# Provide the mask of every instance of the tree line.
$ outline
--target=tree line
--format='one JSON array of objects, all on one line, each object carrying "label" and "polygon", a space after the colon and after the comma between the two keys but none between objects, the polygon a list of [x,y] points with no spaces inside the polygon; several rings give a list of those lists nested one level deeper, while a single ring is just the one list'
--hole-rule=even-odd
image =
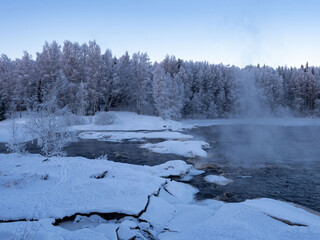
[{"label": "tree line", "polygon": [[152,63],[146,53],[137,52],[130,56],[127,52],[120,57],[115,57],[109,49],[102,53],[98,44],[94,40],[81,45],[77,42],[65,41],[62,47],[56,41],[51,43],[45,43],[41,52],[36,54],[35,60],[27,51],[23,54],[22,58],[13,60],[2,54],[0,58],[0,120],[4,119],[14,112],[21,112],[27,110],[38,110],[39,106],[54,100],[56,109],[66,109],[77,115],[93,115],[99,111],[119,110],[136,111],[137,113],[158,115],[164,118],[178,119],[182,117],[187,118],[223,118],[247,116],[282,115],[289,112],[297,116],[320,116],[320,68],[306,65],[299,68],[256,66],[249,65],[243,68],[220,64],[211,64],[204,62],[184,61],[173,56],[166,56],[164,60],[159,63]]}]

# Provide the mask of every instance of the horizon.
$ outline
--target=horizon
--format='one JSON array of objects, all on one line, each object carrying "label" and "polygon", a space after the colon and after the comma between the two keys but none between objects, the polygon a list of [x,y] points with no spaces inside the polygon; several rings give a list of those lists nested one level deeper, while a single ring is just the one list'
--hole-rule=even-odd
[{"label": "horizon", "polygon": [[131,58],[132,54],[140,52],[143,53],[147,53],[148,56],[150,60],[151,64],[159,63],[164,60],[167,56],[171,57],[172,56],[176,58],[177,60],[180,59],[187,62],[191,61],[196,62],[206,62],[210,64],[217,65],[221,64],[225,66],[230,66],[230,67],[234,66],[239,68],[242,69],[248,66],[258,66],[262,67],[266,66],[267,67],[271,67],[275,69],[279,67],[295,68],[298,69],[307,64],[308,64],[308,67],[316,67],[320,67],[320,63],[319,65],[311,65],[308,61],[304,63],[299,64],[296,66],[291,66],[283,65],[273,66],[265,64],[258,63],[254,64],[249,64],[242,66],[237,65],[233,64],[226,64],[222,62],[210,62],[206,60],[203,60],[183,59],[174,55],[170,54],[166,54],[162,59],[156,60],[155,61],[151,59],[148,53],[143,51],[131,52],[127,50],[121,54],[117,55],[113,52],[111,48],[102,49],[98,41],[94,40],[90,40],[87,42],[81,42],[75,41],[65,40],[61,43],[55,40],[50,41],[46,41],[42,45],[40,50],[34,53],[32,53],[24,49],[20,57],[12,58],[5,53],[0,53],[0,55],[4,54],[8,57],[13,61],[20,59],[23,57],[23,52],[27,52],[31,57],[31,59],[36,60],[36,56],[37,54],[42,52],[42,49],[45,43],[46,42],[50,44],[55,41],[61,47],[61,51],[62,51],[64,42],[67,41],[74,43],[76,42],[80,44],[80,45],[89,43],[91,41],[95,41],[99,46],[101,50],[101,55],[102,55],[108,50],[110,50],[113,56],[114,57],[118,59],[122,56],[127,52]]}]

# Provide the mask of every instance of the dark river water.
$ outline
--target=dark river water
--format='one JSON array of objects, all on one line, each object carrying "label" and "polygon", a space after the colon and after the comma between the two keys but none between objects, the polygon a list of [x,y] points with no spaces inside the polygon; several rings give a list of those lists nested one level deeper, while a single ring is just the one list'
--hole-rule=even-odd
[{"label": "dark river water", "polygon": [[[120,143],[116,143],[91,140],[80,140],[66,147],[67,156],[81,156],[93,159],[107,153],[109,160],[142,165],[157,165],[169,160],[182,159],[190,163],[199,164],[199,162],[206,164],[205,173],[194,177],[188,183],[198,188],[200,192],[196,195],[197,199],[213,198],[229,202],[237,202],[252,198],[265,197],[297,203],[320,212],[320,127],[314,126],[292,127],[241,125],[228,125],[222,126],[201,127],[184,131],[198,139],[209,143],[211,147],[208,151],[208,159],[189,159],[171,154],[159,154],[150,152],[146,149],[140,148],[141,142],[133,142],[127,141]],[[234,181],[225,187],[204,181],[203,177],[210,174],[222,175]],[[31,153],[40,152],[34,144],[29,144],[28,149]],[[5,145],[0,142],[0,152],[5,152]],[[163,141],[160,139],[156,139],[151,142]]]},{"label": "dark river water", "polygon": [[204,175],[213,174],[222,174],[226,177],[233,180],[233,182],[225,186],[207,183],[203,180],[203,176],[196,176],[189,182],[200,190],[197,196],[198,199],[211,198],[215,198],[230,202],[242,201],[249,198],[266,197],[297,203],[308,207],[315,210],[320,211],[320,127],[312,126],[295,127],[265,126],[227,125],[229,126],[221,126],[201,127],[187,132],[206,141],[211,145],[206,161],[212,163],[216,163],[218,166],[212,169],[208,169]]}]

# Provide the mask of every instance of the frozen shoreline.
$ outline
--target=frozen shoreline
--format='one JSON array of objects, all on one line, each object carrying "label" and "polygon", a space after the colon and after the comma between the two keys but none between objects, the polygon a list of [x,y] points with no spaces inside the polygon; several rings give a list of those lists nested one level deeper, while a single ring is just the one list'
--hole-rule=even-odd
[{"label": "frozen shoreline", "polygon": [[[107,160],[89,160],[84,158],[54,157],[47,159],[40,155],[34,155],[0,154],[0,205],[2,210],[0,214],[0,220],[14,222],[0,223],[0,237],[5,238],[22,235],[27,225],[28,232],[36,235],[35,239],[117,239],[112,237],[120,233],[143,237],[143,228],[159,239],[194,239],[195,235],[199,239],[206,239],[210,236],[215,236],[219,239],[233,239],[233,235],[240,239],[315,239],[320,232],[320,217],[288,203],[270,199],[260,199],[250,200],[240,203],[225,203],[215,200],[194,201],[194,196],[198,190],[190,185],[162,178],[168,176],[184,176],[194,168],[180,160],[172,161],[153,167],[112,162]],[[92,214],[92,218],[86,218],[78,223],[78,219],[67,224],[75,230],[71,231],[51,224],[57,219],[76,214]],[[93,217],[94,213],[119,213],[125,215],[120,220],[105,220],[98,217]],[[22,219],[32,219],[37,221],[28,222],[18,221]]]},{"label": "frozen shoreline", "polygon": [[[138,239],[146,239],[150,236],[159,239],[210,239],[213,235],[218,239],[314,239],[320,234],[320,216],[289,203],[266,198],[249,200],[239,203],[226,203],[215,200],[194,201],[194,197],[199,190],[187,184],[170,180],[169,176],[191,177],[202,173],[180,160],[169,161],[163,164],[152,167],[113,162],[106,159],[92,160],[79,157],[56,157],[48,158],[34,154],[21,155],[13,154],[0,154],[0,221],[0,239],[10,239],[21,236],[26,232],[35,239],[116,239],[120,235],[129,239],[134,236]],[[148,143],[141,146],[157,153],[172,153],[187,157],[207,157],[205,149],[210,146],[205,142],[192,140],[193,136],[177,132],[189,127],[234,124],[263,124],[287,126],[320,126],[319,119],[298,119],[289,122],[272,120],[264,122],[241,120],[184,120],[180,122],[164,120],[156,117],[139,115],[118,111],[116,123],[103,126],[89,124],[79,125],[70,127],[75,131],[86,131],[79,135],[84,138],[110,141],[137,140],[158,138],[166,140],[158,143]],[[0,141],[8,139],[7,121],[0,123]],[[219,184],[231,183],[220,176],[207,175],[206,180]],[[53,225],[55,219],[74,218],[57,227]],[[24,120],[20,119],[20,124],[24,124]]]}]

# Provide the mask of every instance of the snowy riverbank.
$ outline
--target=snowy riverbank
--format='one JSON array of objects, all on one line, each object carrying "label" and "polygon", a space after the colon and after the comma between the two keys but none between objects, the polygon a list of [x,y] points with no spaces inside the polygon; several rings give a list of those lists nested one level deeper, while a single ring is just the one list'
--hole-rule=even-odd
[{"label": "snowy riverbank", "polygon": [[[0,209],[0,239],[18,239],[25,234],[38,239],[115,239],[121,235],[123,240],[135,236],[139,239],[196,239],[209,239],[213,236],[217,239],[315,239],[320,233],[320,217],[295,206],[289,203],[268,199],[249,200],[242,203],[227,204],[216,200],[194,201],[194,195],[198,190],[189,185],[169,180],[162,177],[178,175],[182,176],[188,173],[198,174],[196,170],[182,161],[171,161],[155,167],[131,165],[104,160],[90,160],[83,158],[56,157],[46,158],[40,155],[34,155],[0,154]],[[72,216],[59,226],[54,226],[55,221]],[[79,217],[81,214],[88,217]]]},{"label": "snowy riverbank", "polygon": [[[53,157],[49,158],[35,154],[20,155],[16,154],[0,154],[0,239],[71,239],[213,239],[316,239],[320,233],[320,216],[316,213],[305,210],[293,204],[266,198],[250,200],[239,203],[226,203],[212,199],[196,201],[194,196],[199,190],[187,184],[171,180],[170,177],[178,176],[188,179],[203,172],[180,160],[169,161],[163,164],[152,167],[135,165],[110,161],[106,158],[91,160],[80,157]],[[149,143],[141,143],[142,147],[161,154],[170,153],[192,158],[208,156],[205,150],[211,145],[203,141],[199,141],[180,131],[198,125],[226,124],[229,120],[193,120],[179,122],[166,120],[160,118],[124,112],[116,112],[115,122],[110,125],[95,125],[89,117],[84,117],[83,125],[72,125],[70,130],[81,131],[80,138],[103,141],[120,142],[126,140],[140,141],[160,138],[163,142]],[[221,176],[208,175],[203,179],[212,184],[232,184],[232,181]],[[0,138],[4,141],[10,137],[6,129],[10,122],[0,122]],[[293,124],[317,124],[317,120],[296,120]],[[26,120],[20,119],[19,124],[23,125]]]}]

